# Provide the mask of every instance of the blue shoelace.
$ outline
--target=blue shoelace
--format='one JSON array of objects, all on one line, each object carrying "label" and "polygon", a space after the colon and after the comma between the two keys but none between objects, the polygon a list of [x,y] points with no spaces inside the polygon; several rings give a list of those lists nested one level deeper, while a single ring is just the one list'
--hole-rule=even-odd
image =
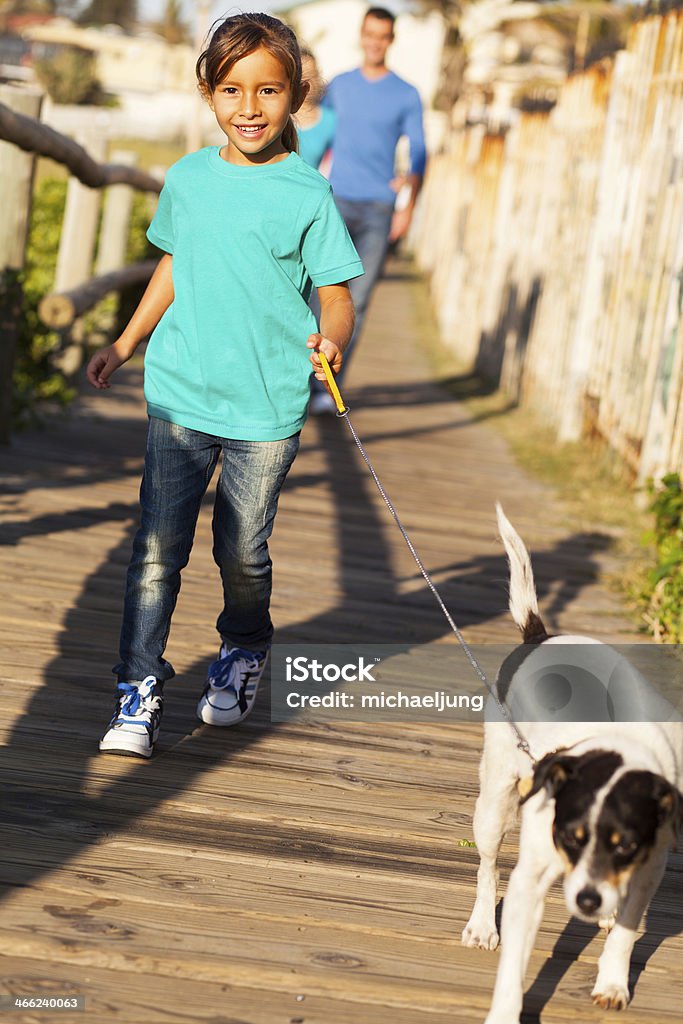
[{"label": "blue shoelace", "polygon": [[117,689],[123,698],[119,710],[119,715],[134,716],[141,710],[152,710],[144,707],[144,702],[152,696],[150,691],[143,697],[140,692],[140,687],[134,684],[123,682],[117,684]]},{"label": "blue shoelace", "polygon": [[259,661],[263,658],[263,654],[240,648],[234,648],[225,656],[215,661],[209,666],[208,675],[213,687],[219,689],[227,687],[230,683],[233,668],[236,662],[242,660],[248,662]]}]

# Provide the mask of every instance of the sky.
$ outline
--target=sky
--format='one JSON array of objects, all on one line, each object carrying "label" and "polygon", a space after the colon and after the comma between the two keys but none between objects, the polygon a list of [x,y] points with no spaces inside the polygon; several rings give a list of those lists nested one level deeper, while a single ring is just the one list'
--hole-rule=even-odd
[{"label": "sky", "polygon": [[[273,14],[292,5],[292,0],[214,0],[212,7],[211,22],[230,13],[238,13],[244,11],[257,10]],[[151,19],[160,17],[164,7],[164,0],[139,0],[139,9],[143,17]],[[192,24],[197,4],[192,0],[184,0],[183,5],[186,21]],[[389,5],[393,10],[398,11],[404,9],[407,5],[405,0],[394,0]]]},{"label": "sky", "polygon": [[[278,9],[288,5],[287,0],[245,0],[241,3],[231,3],[231,0],[218,0],[212,4],[212,20],[227,14],[232,10],[236,13],[240,11],[260,10],[266,13],[274,13]],[[161,16],[164,6],[163,0],[139,0],[139,9],[143,17],[153,19]],[[189,0],[184,0],[183,6],[187,23],[193,22],[196,3]]]}]

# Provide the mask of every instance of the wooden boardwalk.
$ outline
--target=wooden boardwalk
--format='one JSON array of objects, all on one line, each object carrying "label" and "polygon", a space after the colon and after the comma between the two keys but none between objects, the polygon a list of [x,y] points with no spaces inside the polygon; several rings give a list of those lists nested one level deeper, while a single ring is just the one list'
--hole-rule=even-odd
[{"label": "wooden boardwalk", "polygon": [[[140,368],[127,368],[109,394],[83,396],[69,422],[20,437],[1,455],[2,704],[0,882],[0,993],[87,996],[86,1014],[13,1013],[11,1021],[202,1022],[213,1024],[418,1024],[484,1021],[499,955],[462,949],[458,940],[473,900],[477,851],[457,844],[470,838],[481,726],[422,723],[271,724],[265,699],[241,727],[222,731],[200,725],[193,715],[207,661],[214,657],[218,586],[210,552],[210,501],[203,513],[167,650],[178,676],[169,686],[159,752],[149,764],[98,755],[96,744],[110,713],[123,583],[136,515],[144,429]],[[469,641],[516,642],[506,610],[506,566],[496,534],[493,504],[499,497],[533,552],[543,611],[552,627],[585,630],[610,640],[634,638],[601,576],[612,563],[608,536],[574,527],[550,492],[516,468],[501,438],[485,423],[476,423],[434,383],[414,341],[430,326],[419,322],[411,271],[397,262],[380,288],[347,390],[354,422],[418,550]],[[454,643],[342,422],[332,418],[312,421],[284,494],[272,547],[276,576],[273,610],[280,642]],[[588,997],[602,943],[586,925],[566,922],[561,893],[553,889],[527,980],[525,1022],[601,1021]],[[682,859],[677,854],[650,912],[650,933],[636,945],[636,988],[629,1024],[667,1024],[681,1019]],[[503,848],[503,877],[515,860],[514,836]]]}]

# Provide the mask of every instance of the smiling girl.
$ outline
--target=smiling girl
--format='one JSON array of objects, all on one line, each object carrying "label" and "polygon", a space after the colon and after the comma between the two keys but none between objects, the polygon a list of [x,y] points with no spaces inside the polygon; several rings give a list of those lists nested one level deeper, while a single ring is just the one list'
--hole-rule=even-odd
[{"label": "smiling girl", "polygon": [[[135,314],[116,342],[93,356],[86,373],[94,388],[109,388],[111,375],[155,327],[145,358],[145,388],[149,425],[141,499],[141,519],[128,572],[117,676],[116,710],[99,748],[106,752],[150,756],[159,730],[164,682],[175,674],[163,656],[184,567],[188,561],[201,501],[222,454],[213,515],[214,555],[223,583],[224,604],[216,624],[222,642],[197,708],[199,718],[210,725],[233,725],[250,713],[274,633],[269,611],[272,575],[268,547],[281,487],[295,456],[307,409],[311,363],[316,377],[325,379],[317,352],[323,350],[336,373],[353,330],[354,314],[347,281],[364,272],[325,180],[296,155],[297,134],[291,116],[305,99],[300,51],[292,30],[266,14],[241,14],[220,23],[197,64],[198,83],[228,141],[223,147],[208,147],[183,158],[169,170],[147,237],[165,252]],[[314,285],[321,304],[320,331],[307,304]]]}]

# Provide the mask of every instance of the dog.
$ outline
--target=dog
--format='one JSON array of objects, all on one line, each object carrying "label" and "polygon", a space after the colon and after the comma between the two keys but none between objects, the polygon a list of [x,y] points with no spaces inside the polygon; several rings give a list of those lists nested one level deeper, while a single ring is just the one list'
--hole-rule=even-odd
[{"label": "dog", "polygon": [[[522,1009],[524,976],[541,921],[547,889],[564,875],[564,895],[569,914],[606,927],[608,932],[592,994],[593,1002],[603,1008],[623,1009],[629,1002],[629,963],[640,922],[665,870],[668,848],[676,846],[683,812],[683,720],[667,703],[664,715],[657,695],[652,694],[657,714],[649,720],[614,721],[613,707],[598,721],[573,721],[553,715],[553,701],[572,705],[572,694],[540,702],[551,709],[542,721],[514,719],[529,747],[528,754],[491,697],[480,770],[480,790],[474,814],[474,838],[480,857],[475,905],[461,938],[464,946],[495,950],[499,941],[495,918],[498,852],[504,835],[514,823],[521,803],[520,850],[504,902],[501,930],[502,950],[491,1007],[485,1024],[516,1024]],[[585,636],[549,636],[539,613],[530,557],[519,536],[497,504],[498,525],[510,567],[510,611],[524,641],[501,665],[496,682],[497,696],[510,708],[525,708],[523,697],[534,680],[534,696],[556,692],[570,662],[571,690],[600,689],[594,664],[612,672],[615,693],[625,696],[636,690],[636,708],[649,691],[647,681],[634,670],[614,670],[623,660],[610,646]],[[602,707],[604,694],[598,692],[596,706]],[[551,667],[561,663],[561,674]]]}]

